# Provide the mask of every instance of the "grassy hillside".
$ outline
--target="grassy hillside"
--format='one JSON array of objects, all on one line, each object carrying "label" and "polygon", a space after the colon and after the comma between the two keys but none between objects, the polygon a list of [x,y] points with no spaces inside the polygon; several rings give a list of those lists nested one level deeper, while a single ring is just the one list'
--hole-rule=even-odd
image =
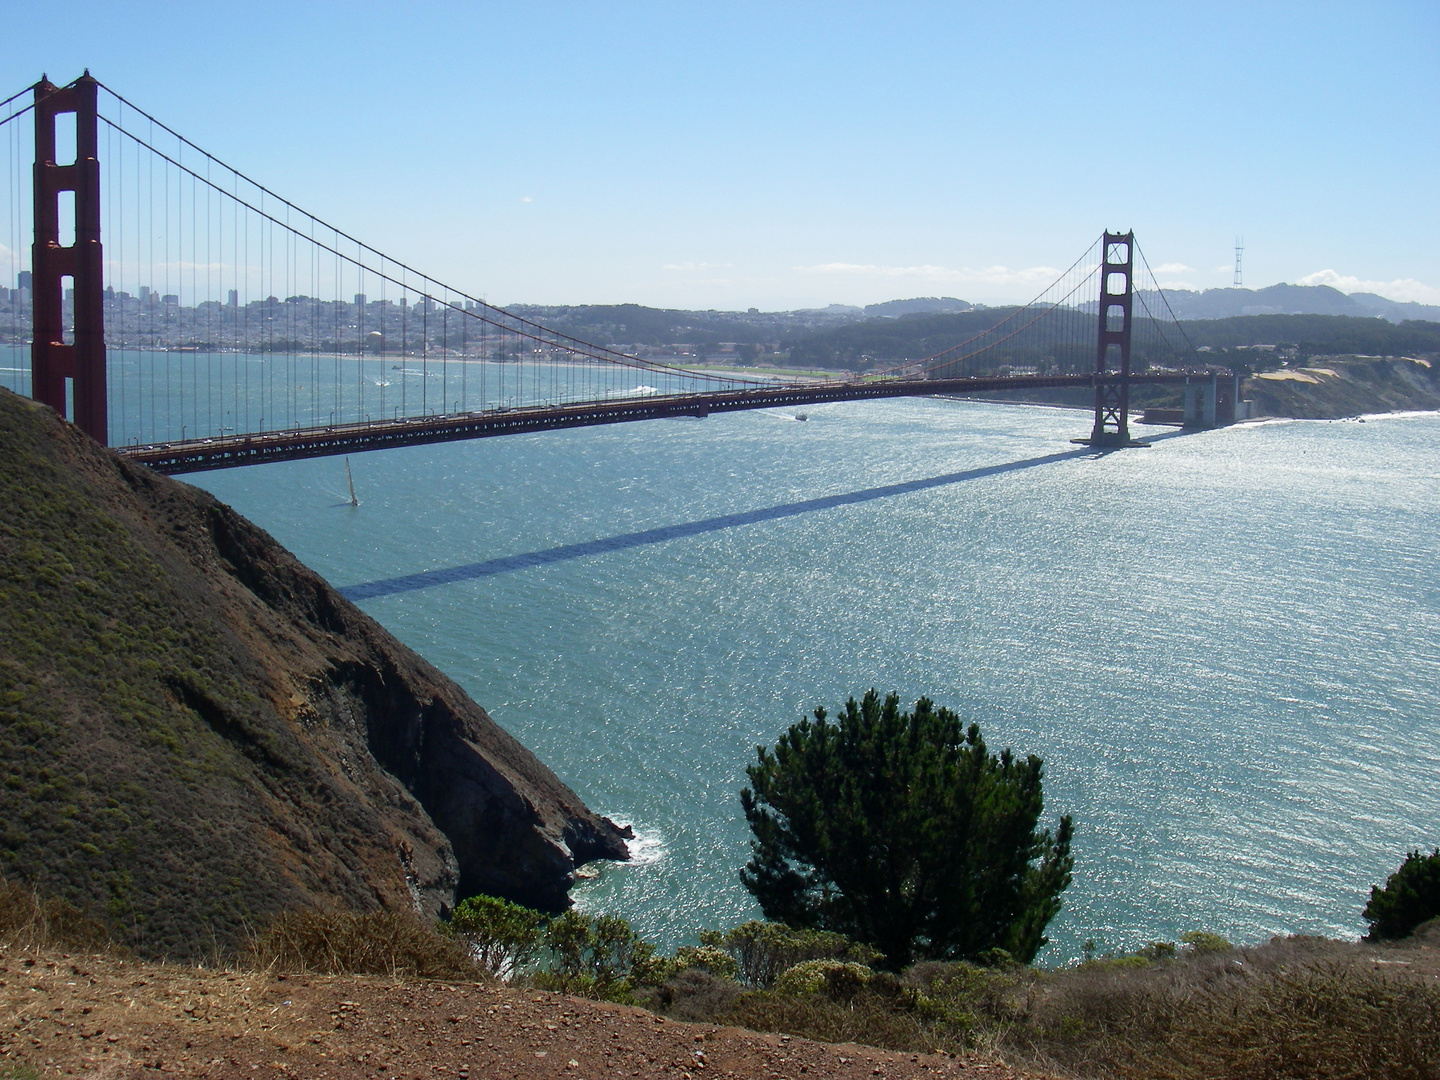
[{"label": "grassy hillside", "polygon": [[453,901],[458,880],[556,907],[576,859],[625,853],[619,837],[449,681],[399,644],[259,530],[205,493],[119,460],[40,406],[0,391],[0,876],[22,881],[105,919],[123,940],[149,954],[193,955],[232,945],[278,910],[297,906],[438,908]]}]

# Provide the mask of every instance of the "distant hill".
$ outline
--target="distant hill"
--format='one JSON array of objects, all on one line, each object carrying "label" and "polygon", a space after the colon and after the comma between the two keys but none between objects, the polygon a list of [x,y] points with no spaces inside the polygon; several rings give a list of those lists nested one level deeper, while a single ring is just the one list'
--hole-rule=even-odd
[{"label": "distant hill", "polygon": [[626,855],[620,831],[585,808],[578,797],[446,677],[398,641],[255,526],[205,492],[126,462],[33,402],[0,389],[0,838],[0,874],[104,918],[119,937],[146,955],[193,958],[236,946],[277,911],[289,907],[421,909],[432,916],[461,896],[483,891],[554,910],[563,907],[578,862]]},{"label": "distant hill", "polygon": [[896,300],[868,305],[863,309],[866,316],[873,317],[898,317],[906,315],[929,314],[952,314],[965,312],[971,310],[973,306],[965,301],[949,297],[939,298],[928,297],[903,300]]},{"label": "distant hill", "polygon": [[[861,370],[888,362],[933,355],[1002,320],[1014,307],[981,307],[953,297],[921,297],[874,304],[861,308],[842,305],[782,312],[657,309],[634,304],[557,306],[514,305],[508,309],[575,337],[684,363],[710,361]],[[1402,304],[1369,294],[1347,295],[1327,286],[1276,285],[1265,289],[1216,289],[1203,292],[1167,291],[1165,295],[1177,318],[1187,323],[1193,344],[1229,347],[1288,342],[1323,353],[1346,352],[1379,355],[1411,355],[1435,351],[1434,335],[1440,324],[1440,306]],[[1145,297],[1149,310],[1164,311],[1153,292]],[[1079,308],[1094,313],[1094,303]]]},{"label": "distant hill", "polygon": [[536,305],[518,304],[507,307],[509,311],[585,340],[620,346],[666,347],[681,344],[695,346],[703,352],[715,352],[721,343],[761,345],[778,341],[782,336],[807,330],[841,326],[865,317],[862,308],[834,305],[824,309],[779,312],[658,309],[635,304],[603,305]]},{"label": "distant hill", "polygon": [[965,313],[975,307],[960,299],[931,297],[889,301],[864,307],[836,304],[821,308],[777,312],[661,309],[635,304],[601,305],[510,305],[507,310],[582,339],[613,345],[661,348],[686,344],[704,356],[721,355],[721,344],[772,347],[783,338],[814,331],[826,331],[869,319],[922,315]]},{"label": "distant hill", "polygon": [[1307,286],[1277,284],[1262,289],[1224,288],[1203,291],[1167,290],[1165,296],[1176,317],[1182,320],[1203,320],[1255,315],[1343,315],[1363,317],[1378,317],[1397,323],[1407,320],[1440,321],[1440,306],[1396,302],[1370,293],[1346,294],[1326,285]]},{"label": "distant hill", "polygon": [[[1325,315],[1253,315],[1227,318],[1185,320],[1184,337],[1204,352],[1206,361],[1249,367],[1277,366],[1285,355],[1303,359],[1313,356],[1353,355],[1374,356],[1440,356],[1440,322],[1412,320],[1397,324],[1373,317]],[[898,318],[873,318],[828,328],[807,329],[785,336],[781,344],[793,366],[859,370],[885,368],[903,360],[932,356],[965,340],[997,323],[1015,309],[985,308],[952,315],[909,315]],[[1093,326],[1094,315],[1074,315]]]}]

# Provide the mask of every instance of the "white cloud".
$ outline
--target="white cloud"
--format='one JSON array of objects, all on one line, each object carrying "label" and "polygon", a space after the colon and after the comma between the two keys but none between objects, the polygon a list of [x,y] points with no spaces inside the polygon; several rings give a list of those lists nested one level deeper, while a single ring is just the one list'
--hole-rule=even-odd
[{"label": "white cloud", "polygon": [[1304,286],[1327,285],[1346,293],[1362,292],[1374,293],[1395,301],[1440,304],[1440,288],[1427,285],[1414,279],[1399,279],[1387,282],[1363,280],[1353,276],[1342,275],[1331,269],[1325,269],[1302,277],[1295,283]]},{"label": "white cloud", "polygon": [[520,199],[524,203],[530,203],[533,201],[531,196],[525,196]]},{"label": "white cloud", "polygon": [[1166,263],[1154,268],[1154,273],[1159,274],[1190,273],[1195,272],[1195,268],[1190,267],[1182,263]]},{"label": "white cloud", "polygon": [[1011,271],[1002,265],[980,269],[964,268],[958,269],[929,265],[901,267],[837,262],[808,266],[793,267],[796,271],[804,273],[857,276],[891,279],[911,279],[937,282],[1000,285],[1025,284],[1029,285],[1049,283],[1060,277],[1061,271],[1055,268],[1040,266]]}]

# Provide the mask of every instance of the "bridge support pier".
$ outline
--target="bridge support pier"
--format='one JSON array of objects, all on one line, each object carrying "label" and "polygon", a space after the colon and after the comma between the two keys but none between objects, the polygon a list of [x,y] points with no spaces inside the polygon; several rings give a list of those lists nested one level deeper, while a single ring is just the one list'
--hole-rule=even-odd
[{"label": "bridge support pier", "polygon": [[1209,429],[1234,424],[1240,414],[1240,380],[1238,375],[1223,376],[1212,372],[1208,379],[1203,378],[1187,379],[1184,389],[1182,426],[1188,429]]},{"label": "bridge support pier", "polygon": [[1103,237],[1098,319],[1097,359],[1094,377],[1095,395],[1094,424],[1089,438],[1071,440],[1076,443],[1101,448],[1145,447],[1150,444],[1131,439],[1128,428],[1131,348],[1134,243],[1133,232],[1114,234],[1106,232]]},{"label": "bridge support pier", "polygon": [[[32,396],[62,414],[103,445],[108,443],[106,368],[97,119],[97,82],[87,73],[71,85],[60,89],[44,79],[35,85],[34,241],[32,251],[33,289]],[[56,163],[56,116],[63,113],[76,114],[76,159],[70,164]],[[74,243],[60,246],[60,193],[74,192]],[[64,294],[66,277],[73,283],[73,323],[70,342],[65,342]],[[73,388],[73,413],[67,407],[67,380]]]},{"label": "bridge support pier", "polygon": [[1218,393],[1218,378],[1213,373],[1208,380],[1187,380],[1183,394],[1183,417],[1182,426],[1187,429],[1204,428],[1212,428],[1216,426],[1216,408]]}]

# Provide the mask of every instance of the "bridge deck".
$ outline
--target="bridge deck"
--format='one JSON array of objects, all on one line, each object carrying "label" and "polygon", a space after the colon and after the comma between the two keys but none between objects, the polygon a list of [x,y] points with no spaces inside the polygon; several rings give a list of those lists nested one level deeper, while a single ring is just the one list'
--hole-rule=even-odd
[{"label": "bridge deck", "polygon": [[[898,397],[967,394],[1014,389],[1090,388],[1105,377],[1092,374],[1020,376],[800,384],[707,393],[624,398],[612,401],[579,403],[419,417],[117,448],[125,456],[169,475],[255,464],[565,428],[684,416],[705,416],[711,413]],[[1134,384],[1180,384],[1200,373],[1156,372],[1130,375]]]}]

